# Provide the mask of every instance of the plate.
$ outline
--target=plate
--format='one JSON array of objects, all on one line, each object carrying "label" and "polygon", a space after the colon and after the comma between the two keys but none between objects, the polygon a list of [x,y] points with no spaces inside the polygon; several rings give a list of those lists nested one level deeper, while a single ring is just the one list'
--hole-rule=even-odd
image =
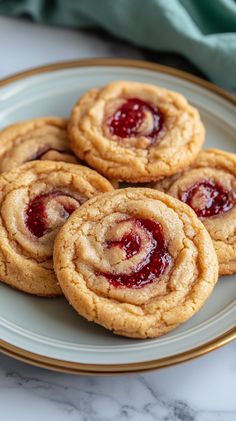
[{"label": "plate", "polygon": [[[145,370],[174,364],[201,355],[226,343],[236,337],[236,275],[220,279],[208,301],[200,311],[186,323],[164,336],[156,339],[136,340],[116,336],[96,324],[90,323],[76,314],[63,298],[53,299],[43,299],[20,293],[0,283],[0,347],[1,351],[27,362],[52,369],[77,373],[112,373]],[[192,104],[198,108],[207,131],[206,146],[225,149],[236,153],[236,116],[235,99],[217,87],[181,71],[145,62],[123,60],[105,59],[62,63],[27,71],[4,80],[0,82],[0,128],[19,120],[48,115],[68,116],[73,105],[80,96],[90,88],[100,86],[115,80],[129,80],[150,83],[178,91],[185,95]]]}]

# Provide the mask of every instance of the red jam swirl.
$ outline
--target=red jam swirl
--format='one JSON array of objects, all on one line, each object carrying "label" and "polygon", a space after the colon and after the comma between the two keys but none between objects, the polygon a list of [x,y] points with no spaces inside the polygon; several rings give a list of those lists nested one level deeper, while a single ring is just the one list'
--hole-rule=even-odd
[{"label": "red jam swirl", "polygon": [[141,247],[141,241],[140,236],[135,234],[131,232],[124,235],[121,239],[122,240],[115,241],[111,241],[107,242],[107,247],[110,248],[116,246],[120,247],[125,253],[127,259],[131,258],[139,252]]},{"label": "red jam swirl", "polygon": [[235,204],[235,198],[233,192],[226,189],[219,183],[215,181],[211,180],[200,180],[184,191],[179,194],[179,199],[190,206],[194,210],[198,217],[207,217],[216,216],[225,212],[229,211]]},{"label": "red jam swirl", "polygon": [[[133,137],[143,135],[150,140],[151,143],[154,143],[157,137],[163,126],[163,116],[159,109],[151,105],[144,101],[137,98],[133,98],[127,100],[113,115],[108,123],[109,129],[111,134],[123,138]],[[141,126],[145,120],[146,113],[150,113],[152,117],[151,127],[147,129],[145,133],[140,133]]]},{"label": "red jam swirl", "polygon": [[116,246],[121,248],[126,253],[126,260],[137,254],[141,249],[142,245],[140,236],[135,233],[135,227],[142,228],[151,239],[151,245],[148,249],[146,257],[139,263],[133,272],[131,274],[103,272],[99,274],[104,276],[110,284],[117,288],[126,288],[139,289],[157,280],[165,271],[171,262],[172,258],[168,251],[166,242],[163,235],[163,231],[161,225],[158,223],[148,219],[132,218],[131,221],[133,226],[134,232],[125,233],[119,241],[110,241],[106,244],[108,248]]},{"label": "red jam swirl", "polygon": [[[57,198],[59,204],[61,198],[63,201],[60,207],[60,216],[65,220],[69,217],[72,212],[80,205],[79,201],[71,195],[65,192],[57,190],[36,196],[28,205],[25,215],[25,221],[26,225],[29,230],[35,237],[39,238],[51,231],[50,226],[49,218],[47,210],[47,206],[49,202],[53,199]],[[66,198],[69,198],[73,200],[68,200],[68,204],[66,204]]]}]

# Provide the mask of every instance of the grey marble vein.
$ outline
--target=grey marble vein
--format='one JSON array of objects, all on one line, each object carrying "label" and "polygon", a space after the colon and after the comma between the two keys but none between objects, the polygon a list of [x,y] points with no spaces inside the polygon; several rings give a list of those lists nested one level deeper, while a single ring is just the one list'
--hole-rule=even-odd
[{"label": "grey marble vein", "polygon": [[[39,405],[40,411],[34,415],[35,421],[41,420],[49,413],[53,413],[60,420],[104,421],[108,420],[121,421],[157,420],[162,421],[236,421],[235,387],[236,383],[236,371],[233,363],[236,353],[235,344],[231,344],[227,347],[205,357],[182,365],[144,374],[139,374],[111,377],[90,377],[74,376],[51,372],[23,364],[4,356],[0,356],[0,407],[4,404],[4,399],[11,399],[19,396],[32,414]],[[223,366],[219,371],[212,383],[211,374],[212,368],[217,368],[220,361]],[[8,406],[8,415],[3,421],[12,421],[11,413],[17,410]],[[24,408],[18,417],[19,421],[28,419]],[[192,391],[188,389],[188,375],[192,377]],[[230,399],[228,395],[233,387],[233,392]]]}]

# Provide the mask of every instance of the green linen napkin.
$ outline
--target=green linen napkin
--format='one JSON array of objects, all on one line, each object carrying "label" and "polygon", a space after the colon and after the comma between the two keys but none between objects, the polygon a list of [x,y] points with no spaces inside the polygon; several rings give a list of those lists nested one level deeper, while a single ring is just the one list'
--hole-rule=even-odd
[{"label": "green linen napkin", "polygon": [[0,14],[18,16],[25,13],[30,14],[37,22],[81,28],[97,27],[102,28],[116,36],[143,47],[147,47],[152,50],[174,52],[182,54],[198,67],[214,82],[228,89],[236,90],[236,2],[232,0],[53,0],[0,0]]}]

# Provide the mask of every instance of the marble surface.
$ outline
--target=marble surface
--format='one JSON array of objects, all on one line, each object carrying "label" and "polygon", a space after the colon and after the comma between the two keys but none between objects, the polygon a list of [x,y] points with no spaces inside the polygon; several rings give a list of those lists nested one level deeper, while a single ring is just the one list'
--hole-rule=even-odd
[{"label": "marble surface", "polygon": [[[76,376],[52,372],[24,364],[0,354],[0,404],[2,421],[38,421],[52,419],[59,421],[104,421],[108,420],[121,421],[236,421],[236,343],[234,342],[201,358],[172,367],[147,373],[104,377],[90,377]],[[28,21],[0,17],[1,60],[0,65],[0,78],[30,67],[46,64],[51,62],[90,57],[125,57],[151,60],[181,68],[199,74],[198,70],[192,66],[184,59],[171,54],[151,53],[125,44],[99,32],[82,32],[73,30],[41,27]]]}]

